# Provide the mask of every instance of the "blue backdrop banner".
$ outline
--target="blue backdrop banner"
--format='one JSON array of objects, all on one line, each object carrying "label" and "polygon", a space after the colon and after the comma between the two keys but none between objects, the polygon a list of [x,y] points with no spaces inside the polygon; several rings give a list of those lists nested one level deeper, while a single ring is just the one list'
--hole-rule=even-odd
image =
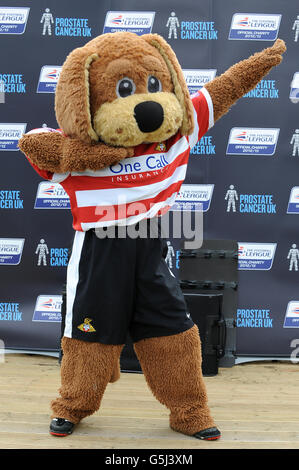
[{"label": "blue backdrop banner", "polygon": [[[200,202],[203,208],[204,239],[233,239],[239,244],[239,304],[237,312],[237,356],[290,357],[299,334],[299,233],[298,229],[299,205],[299,11],[297,3],[280,0],[229,0],[225,2],[219,0],[149,1],[127,0],[123,1],[33,0],[10,0],[0,7],[1,68],[0,73],[0,152],[1,164],[0,187],[0,337],[6,348],[33,351],[57,351],[59,347],[62,292],[73,233],[68,197],[59,184],[42,181],[16,146],[23,133],[38,127],[57,127],[54,110],[54,94],[61,67],[69,52],[102,33],[126,30],[141,34],[152,32],[163,36],[174,50],[182,67],[190,92],[194,92],[235,63],[273,44],[276,38],[282,38],[288,46],[282,64],[271,71],[255,89],[245,95],[192,149],[187,175],[177,201]],[[179,240],[170,238],[167,261],[177,276],[179,267]]]}]

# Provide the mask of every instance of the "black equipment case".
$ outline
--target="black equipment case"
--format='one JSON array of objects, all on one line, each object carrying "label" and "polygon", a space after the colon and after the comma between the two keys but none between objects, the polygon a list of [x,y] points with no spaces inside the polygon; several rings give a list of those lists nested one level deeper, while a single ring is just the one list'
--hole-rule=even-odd
[{"label": "black equipment case", "polygon": [[203,356],[203,375],[215,375],[218,371],[218,366],[225,367],[230,367],[235,364],[236,344],[236,316],[238,304],[238,242],[227,240],[205,240],[200,249],[194,250],[180,249],[180,284],[193,321],[198,325],[202,342]]}]

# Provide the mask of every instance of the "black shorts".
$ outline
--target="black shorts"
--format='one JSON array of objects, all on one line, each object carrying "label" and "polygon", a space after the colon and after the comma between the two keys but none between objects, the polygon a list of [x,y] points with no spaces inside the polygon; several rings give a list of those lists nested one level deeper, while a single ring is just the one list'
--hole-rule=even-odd
[{"label": "black shorts", "polygon": [[170,271],[165,261],[168,248],[166,240],[159,236],[154,238],[149,236],[136,238],[98,238],[95,229],[84,232],[76,232],[67,272],[66,302],[62,319],[62,335],[82,340],[107,344],[125,344],[129,334],[133,343],[145,338],[173,335],[187,330],[193,326],[193,322],[188,312],[184,298],[177,279]]}]

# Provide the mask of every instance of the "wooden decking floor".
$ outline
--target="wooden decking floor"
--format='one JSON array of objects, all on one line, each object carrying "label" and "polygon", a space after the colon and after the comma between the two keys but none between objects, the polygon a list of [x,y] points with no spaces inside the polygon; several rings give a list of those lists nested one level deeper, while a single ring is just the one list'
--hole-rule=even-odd
[{"label": "wooden decking floor", "polygon": [[122,373],[120,381],[108,385],[100,410],[95,414],[83,420],[76,428],[72,435],[64,438],[55,438],[48,433],[50,417],[49,403],[57,394],[60,382],[60,367],[56,358],[39,355],[6,354],[4,362],[0,364],[0,449],[251,449],[299,449],[299,365],[288,362],[258,362],[241,364],[230,368],[221,368],[217,376],[205,378],[208,391],[210,406],[215,420],[222,432],[222,438],[214,442],[201,441],[172,431],[168,425],[168,411],[156,401],[147,386],[143,374]]}]

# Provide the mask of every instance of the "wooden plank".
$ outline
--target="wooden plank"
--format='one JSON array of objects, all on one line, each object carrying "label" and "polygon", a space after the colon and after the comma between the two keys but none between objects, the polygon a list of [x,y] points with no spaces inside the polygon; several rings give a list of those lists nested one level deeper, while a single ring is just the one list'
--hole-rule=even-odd
[{"label": "wooden plank", "polygon": [[6,433],[3,437],[0,432],[0,449],[9,449],[13,448],[24,449],[28,448],[33,449],[156,449],[192,449],[196,450],[207,449],[213,450],[220,449],[299,449],[299,443],[282,440],[274,442],[266,441],[261,441],[256,438],[249,441],[227,441],[223,438],[215,442],[206,442],[185,436],[166,439],[158,439],[148,436],[144,439],[136,437],[122,437],[117,436],[109,437],[98,436],[95,438],[92,436],[82,436],[76,437],[74,434],[65,438],[57,438],[53,437],[48,434],[27,434],[19,433]]},{"label": "wooden plank", "polygon": [[[140,428],[144,429],[155,428],[164,429],[168,427],[168,421],[167,417],[148,417],[145,421],[144,417],[129,416],[111,415],[103,415],[98,413],[81,421],[80,428],[91,428],[95,427],[104,428],[118,428],[122,429],[134,427],[137,431]],[[286,432],[298,432],[298,421],[257,421],[245,420],[241,421],[225,420],[217,420],[218,424],[223,432],[228,431],[244,431],[251,432],[257,429],[261,432],[273,432],[277,431]],[[33,424],[43,425],[44,432],[48,430],[49,420],[48,413],[36,413],[32,414],[28,412],[17,412],[2,412],[0,415],[0,425],[4,426],[7,423],[28,423],[29,421]],[[288,431],[283,431],[284,428]]]},{"label": "wooden plank", "polygon": [[33,355],[10,354],[5,356],[5,362],[0,364],[0,449],[28,448],[53,449],[85,449],[272,449],[299,449],[299,408],[293,405],[298,401],[299,375],[299,365],[288,362],[264,362],[248,363],[225,369],[220,369],[217,376],[205,378],[210,406],[216,422],[222,431],[222,438],[216,442],[203,442],[170,430],[168,422],[168,410],[155,400],[149,389],[142,374],[121,374],[121,379],[117,383],[108,385],[100,410],[80,423],[72,435],[61,439],[50,436],[48,431],[50,419],[50,401],[57,396],[57,391],[60,385],[60,368],[56,358]]},{"label": "wooden plank", "polygon": [[[120,441],[130,439],[134,442],[139,441],[159,441],[161,448],[175,440],[192,445],[196,443],[195,439],[175,432],[168,428],[166,422],[164,427],[152,427],[149,435],[149,427],[124,426],[126,427],[115,426],[95,425],[93,426],[86,423],[80,423],[76,428],[76,433],[74,437],[83,441],[108,440]],[[277,442],[296,443],[299,445],[299,431],[280,430],[256,431],[253,436],[252,430],[222,430],[223,434],[223,441],[227,442],[266,442],[273,443]],[[10,422],[6,423],[0,423],[0,435],[11,434],[23,434],[25,438],[30,439],[30,435],[43,435],[49,437],[47,423],[35,423],[28,426],[28,422]]]}]

